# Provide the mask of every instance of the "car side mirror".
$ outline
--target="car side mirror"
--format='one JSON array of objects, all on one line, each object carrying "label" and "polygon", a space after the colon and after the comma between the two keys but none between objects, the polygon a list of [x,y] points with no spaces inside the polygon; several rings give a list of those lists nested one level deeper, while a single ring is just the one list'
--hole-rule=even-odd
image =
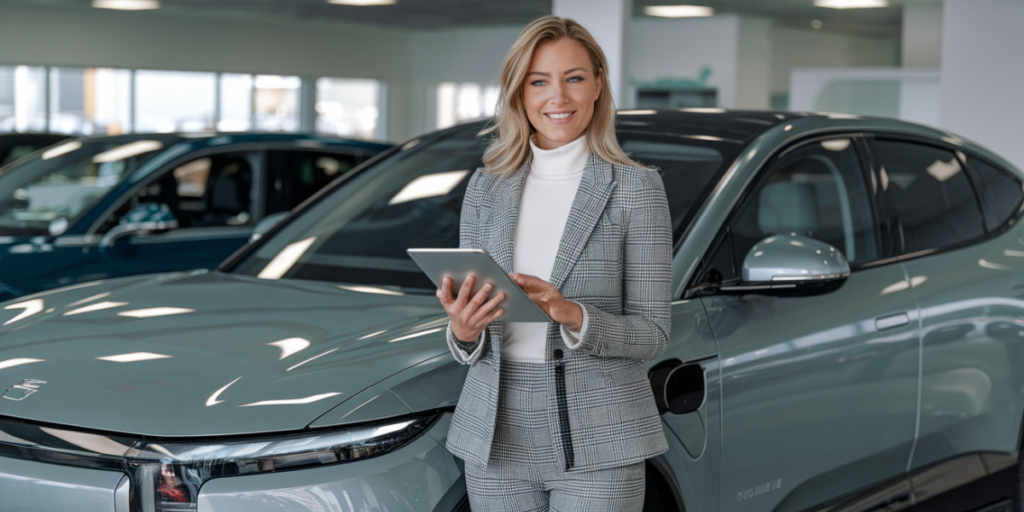
[{"label": "car side mirror", "polygon": [[286,211],[269,215],[265,217],[259,222],[256,225],[250,238],[250,242],[256,241],[286,218],[291,212]]},{"label": "car side mirror", "polygon": [[744,259],[742,270],[742,282],[737,285],[720,287],[722,292],[746,293],[793,294],[824,293],[838,288],[850,274],[849,262],[839,250],[825,242],[797,235],[774,235],[764,239],[753,246]]},{"label": "car side mirror", "polygon": [[660,413],[686,414],[696,411],[704,404],[706,393],[706,378],[704,368],[697,364],[682,365],[678,360],[671,360],[660,363],[651,369],[649,377],[656,404]]},{"label": "car side mirror", "polygon": [[160,203],[144,203],[133,207],[122,217],[120,223],[111,229],[104,235],[99,244],[101,250],[115,246],[118,239],[139,234],[144,234],[160,232],[178,228],[179,224],[168,206]]}]

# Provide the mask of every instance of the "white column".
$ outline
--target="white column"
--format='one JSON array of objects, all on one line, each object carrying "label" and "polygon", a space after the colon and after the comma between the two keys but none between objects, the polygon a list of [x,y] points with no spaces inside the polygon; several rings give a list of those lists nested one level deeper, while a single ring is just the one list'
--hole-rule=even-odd
[{"label": "white column", "polygon": [[1024,58],[1020,58],[1024,45],[1024,0],[945,0],[943,7],[941,70],[942,80],[941,123],[944,128],[982,144],[1024,170],[1024,147],[1021,143],[1021,121],[1024,117],[1024,96],[1021,92],[1021,86],[1024,82]]},{"label": "white column", "polygon": [[941,59],[942,29],[942,5],[937,3],[908,3],[903,6],[903,14],[901,44],[901,62],[903,68],[939,68]]},{"label": "white column", "polygon": [[586,28],[594,37],[603,50],[608,61],[608,76],[612,91],[612,97],[617,107],[629,107],[632,101],[627,102],[623,95],[626,84],[626,78],[624,62],[626,29],[631,14],[632,6],[631,0],[552,0],[552,10],[554,15],[573,19]]}]

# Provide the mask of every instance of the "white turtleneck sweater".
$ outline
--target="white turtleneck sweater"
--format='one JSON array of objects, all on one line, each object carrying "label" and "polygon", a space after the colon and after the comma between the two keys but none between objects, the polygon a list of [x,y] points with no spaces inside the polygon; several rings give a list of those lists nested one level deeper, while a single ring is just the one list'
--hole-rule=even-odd
[{"label": "white turtleneck sweater", "polygon": [[[531,139],[532,163],[524,184],[519,209],[513,249],[513,272],[532,275],[549,282],[562,236],[588,157],[585,135],[571,142],[551,150],[539,149]],[[507,322],[505,328],[502,344],[502,358],[508,360],[534,362],[545,362],[547,322]],[[560,330],[567,347],[575,349],[587,324],[585,311],[581,333],[574,333],[562,326]]]}]

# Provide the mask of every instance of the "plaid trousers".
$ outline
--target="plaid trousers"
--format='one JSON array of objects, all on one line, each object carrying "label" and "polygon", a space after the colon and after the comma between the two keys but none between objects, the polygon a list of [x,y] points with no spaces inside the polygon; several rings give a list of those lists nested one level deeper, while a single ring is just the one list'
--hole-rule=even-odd
[{"label": "plaid trousers", "polygon": [[643,507],[645,484],[644,461],[606,469],[567,473],[556,455],[558,429],[551,421],[545,376],[547,366],[541,363],[502,361],[500,383],[501,388],[490,461],[486,468],[466,462],[466,482],[472,510],[476,512],[544,512],[548,511],[569,512],[640,512]]}]

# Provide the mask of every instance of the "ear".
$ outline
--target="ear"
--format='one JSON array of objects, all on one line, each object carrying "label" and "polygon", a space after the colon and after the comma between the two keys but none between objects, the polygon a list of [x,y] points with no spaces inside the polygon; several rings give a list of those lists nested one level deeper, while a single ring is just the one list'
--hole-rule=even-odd
[{"label": "ear", "polygon": [[600,97],[602,92],[603,82],[602,78],[603,74],[603,70],[601,68],[597,68],[597,72],[595,74],[595,90],[596,88],[595,100]]}]

